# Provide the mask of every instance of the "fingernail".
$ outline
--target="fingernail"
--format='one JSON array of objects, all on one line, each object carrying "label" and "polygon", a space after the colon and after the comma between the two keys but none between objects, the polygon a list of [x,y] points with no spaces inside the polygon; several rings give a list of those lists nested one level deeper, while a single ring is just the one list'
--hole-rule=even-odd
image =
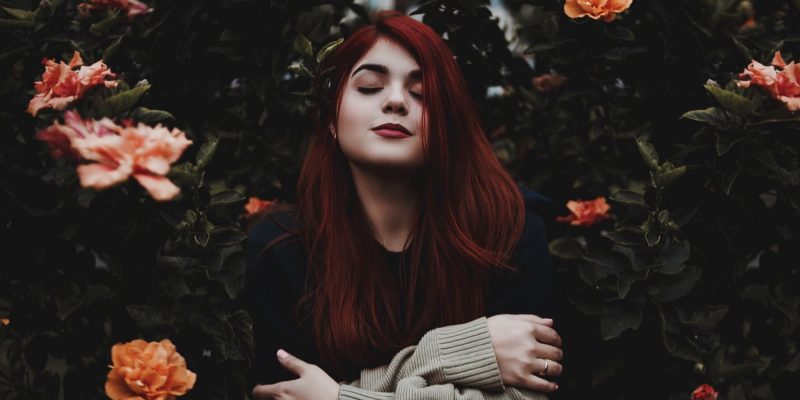
[{"label": "fingernail", "polygon": [[283,359],[287,357],[288,355],[288,353],[282,349],[280,349],[277,351],[277,355],[279,359]]},{"label": "fingernail", "polygon": [[556,391],[557,389],[558,391],[559,386],[556,384],[554,386]]}]

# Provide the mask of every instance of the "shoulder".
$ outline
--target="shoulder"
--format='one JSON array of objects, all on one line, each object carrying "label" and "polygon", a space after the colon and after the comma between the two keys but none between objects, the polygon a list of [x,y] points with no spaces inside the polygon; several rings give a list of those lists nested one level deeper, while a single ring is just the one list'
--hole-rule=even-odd
[{"label": "shoulder", "polygon": [[265,265],[281,264],[285,267],[294,267],[296,257],[300,251],[297,246],[289,244],[300,239],[290,234],[297,228],[297,220],[295,211],[285,210],[273,211],[263,216],[249,228],[247,233],[246,252],[246,264],[248,273],[265,269]]},{"label": "shoulder", "polygon": [[531,246],[540,246],[544,243],[546,248],[547,240],[547,232],[550,227],[550,223],[553,219],[555,210],[553,201],[545,196],[518,183],[525,205],[525,220],[523,232],[516,246],[515,254]]}]

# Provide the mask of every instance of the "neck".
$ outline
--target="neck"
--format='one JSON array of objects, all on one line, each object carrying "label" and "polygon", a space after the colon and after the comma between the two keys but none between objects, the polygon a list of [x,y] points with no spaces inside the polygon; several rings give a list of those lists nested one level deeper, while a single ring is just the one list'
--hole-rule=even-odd
[{"label": "neck", "polygon": [[405,243],[411,232],[418,193],[418,186],[413,173],[406,172],[402,173],[395,169],[390,171],[351,163],[351,170],[355,187],[377,241],[390,251],[402,251]]}]

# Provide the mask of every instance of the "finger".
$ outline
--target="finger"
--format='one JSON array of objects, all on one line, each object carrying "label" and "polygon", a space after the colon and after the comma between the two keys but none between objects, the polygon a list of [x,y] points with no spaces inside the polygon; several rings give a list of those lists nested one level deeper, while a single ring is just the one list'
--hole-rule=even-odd
[{"label": "finger", "polygon": [[268,385],[256,385],[252,391],[252,395],[255,400],[269,400],[275,398],[281,394],[285,394],[286,390],[285,385],[281,382],[277,383]]},{"label": "finger", "polygon": [[549,344],[557,347],[561,347],[562,343],[560,335],[552,328],[547,326],[534,324],[532,329],[533,329],[534,336],[538,342]]},{"label": "finger", "polygon": [[563,372],[563,365],[556,361],[550,359],[546,359],[542,358],[537,360],[535,364],[538,369],[532,372],[536,375],[543,376],[560,376]]},{"label": "finger", "polygon": [[307,363],[292,355],[280,348],[276,354],[282,366],[291,372],[292,372],[301,377],[308,365]]},{"label": "finger", "polygon": [[528,321],[536,323],[541,324],[552,326],[553,320],[549,318],[543,318],[533,314],[509,314],[515,317]]},{"label": "finger", "polygon": [[533,352],[536,357],[549,360],[557,361],[561,361],[563,358],[563,352],[560,348],[543,343],[539,343],[539,344],[535,346]]},{"label": "finger", "polygon": [[552,392],[558,389],[558,385],[545,379],[532,374],[529,374],[523,382],[524,386],[534,391],[545,392]]}]

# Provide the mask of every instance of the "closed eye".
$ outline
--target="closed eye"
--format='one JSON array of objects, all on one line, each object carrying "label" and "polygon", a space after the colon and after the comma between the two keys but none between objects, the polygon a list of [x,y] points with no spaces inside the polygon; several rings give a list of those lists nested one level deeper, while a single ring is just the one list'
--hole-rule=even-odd
[{"label": "closed eye", "polygon": [[[360,87],[359,86],[358,91],[365,94],[372,94],[377,92],[383,89],[382,87]],[[418,93],[412,92],[408,92],[414,97],[420,99],[422,98],[422,95]]]}]

